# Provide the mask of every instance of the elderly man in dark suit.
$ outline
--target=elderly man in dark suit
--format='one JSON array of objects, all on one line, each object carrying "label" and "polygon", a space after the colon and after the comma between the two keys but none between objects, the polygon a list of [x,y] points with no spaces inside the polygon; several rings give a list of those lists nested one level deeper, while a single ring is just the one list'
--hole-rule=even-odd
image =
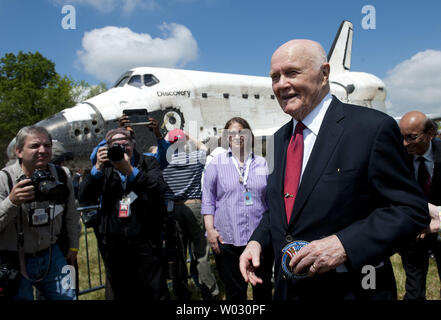
[{"label": "elderly man in dark suit", "polygon": [[[437,128],[436,124],[423,113],[418,111],[410,111],[403,116],[399,123],[400,129],[403,136],[403,143],[413,163],[415,176],[429,203],[437,206],[441,206],[441,140],[436,138]],[[435,257],[438,269],[438,273],[441,281],[441,242],[437,240],[437,234],[428,234],[423,237],[419,237],[411,240],[407,246],[400,251],[404,268],[406,273],[406,291],[404,299],[409,299],[426,300],[426,279],[429,262],[429,251],[431,251]],[[435,224],[440,222],[433,221]]]},{"label": "elderly man in dark suit", "polygon": [[[274,92],[284,112],[291,115],[293,119],[276,132],[274,138],[274,169],[268,180],[267,195],[269,209],[264,215],[240,259],[240,268],[245,280],[254,284],[262,281],[253,272],[260,264],[260,255],[263,248],[272,245],[275,255],[275,299],[307,300],[312,299],[396,299],[396,285],[389,258],[404,240],[414,237],[428,225],[430,220],[426,201],[412,174],[397,123],[386,114],[366,108],[343,103],[329,93],[329,80],[330,66],[322,46],[316,42],[308,40],[292,40],[281,46],[272,56],[270,73]],[[282,273],[282,249],[295,240],[304,240],[310,243],[295,252],[289,252],[292,258],[285,261],[288,272]],[[363,280],[368,275],[372,277],[369,286]]]}]

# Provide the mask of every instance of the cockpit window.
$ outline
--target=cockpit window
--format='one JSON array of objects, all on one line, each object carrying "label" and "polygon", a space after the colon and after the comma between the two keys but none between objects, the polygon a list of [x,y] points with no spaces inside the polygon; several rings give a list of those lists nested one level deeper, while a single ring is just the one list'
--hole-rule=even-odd
[{"label": "cockpit window", "polygon": [[124,86],[127,82],[130,76],[133,72],[134,71],[128,71],[121,75],[118,79],[114,84],[113,87],[120,87]]},{"label": "cockpit window", "polygon": [[117,84],[116,83],[114,87],[120,87],[124,86],[127,82],[129,78],[129,76],[125,76],[127,77],[123,77]]},{"label": "cockpit window", "polygon": [[144,77],[144,84],[149,87],[150,87],[158,83],[159,83],[159,81],[154,75],[150,74],[145,74]]},{"label": "cockpit window", "polygon": [[133,72],[134,71],[130,71],[125,73],[117,80],[113,86],[114,87],[122,87],[127,84],[133,86],[140,87],[143,85],[150,87],[155,85],[159,83],[160,81],[153,75],[152,74],[136,75],[131,76]]},{"label": "cockpit window", "polygon": [[128,83],[130,85],[136,86],[139,87],[141,86],[141,76],[139,75],[135,75],[131,77]]}]

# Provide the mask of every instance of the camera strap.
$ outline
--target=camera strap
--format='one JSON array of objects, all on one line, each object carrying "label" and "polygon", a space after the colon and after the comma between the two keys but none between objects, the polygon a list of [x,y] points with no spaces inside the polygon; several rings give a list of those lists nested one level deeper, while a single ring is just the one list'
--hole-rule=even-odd
[{"label": "camera strap", "polygon": [[9,193],[10,193],[13,187],[13,184],[11,176],[8,171],[7,171],[3,169],[3,170],[0,171],[4,172],[7,177],[9,189]]},{"label": "camera strap", "polygon": [[[20,270],[23,277],[32,282],[39,282],[43,280],[47,275],[50,269],[52,261],[52,251],[53,229],[53,221],[50,219],[51,237],[49,249],[49,259],[48,266],[42,277],[38,279],[33,279],[28,276],[27,272],[25,256],[24,249],[24,243],[23,220],[23,211],[20,205],[19,214],[19,222],[18,243],[17,241],[19,257]],[[53,206],[53,210],[55,210],[54,208]]]},{"label": "camera strap", "polygon": [[[57,182],[59,182],[64,183],[66,186],[67,182],[67,175],[63,168],[59,166],[58,166],[51,163],[48,164],[50,172]],[[65,227],[65,221],[66,213],[68,205],[68,200],[67,198],[65,204],[64,202],[65,208],[62,208],[62,205],[56,204],[54,204],[55,208],[51,217],[49,218],[54,219],[59,213],[63,212],[62,221],[62,229],[66,228]]]}]

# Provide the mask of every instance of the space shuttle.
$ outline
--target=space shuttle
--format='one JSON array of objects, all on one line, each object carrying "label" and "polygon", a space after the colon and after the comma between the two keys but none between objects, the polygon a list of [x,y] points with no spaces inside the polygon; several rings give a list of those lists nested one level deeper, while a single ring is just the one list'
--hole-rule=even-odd
[{"label": "space shuttle", "polygon": [[[222,135],[223,126],[231,117],[240,116],[249,122],[255,137],[267,137],[272,135],[284,124],[290,120],[290,116],[282,111],[272,90],[272,78],[255,76],[149,67],[136,67],[122,74],[109,90],[41,121],[36,124],[47,128],[53,138],[63,143],[65,149],[73,153],[75,166],[91,167],[89,157],[92,150],[104,137],[106,132],[118,125],[117,120],[125,109],[148,109],[148,116],[157,119],[162,135],[175,128],[183,129],[198,140],[205,143]],[[328,54],[328,60],[331,66],[330,79],[331,92],[342,101],[380,110],[385,112],[386,87],[382,80],[372,74],[350,71],[353,30],[353,24],[343,20]],[[145,152],[149,146],[156,145],[156,138],[147,127],[137,126],[135,131],[138,151]]]}]

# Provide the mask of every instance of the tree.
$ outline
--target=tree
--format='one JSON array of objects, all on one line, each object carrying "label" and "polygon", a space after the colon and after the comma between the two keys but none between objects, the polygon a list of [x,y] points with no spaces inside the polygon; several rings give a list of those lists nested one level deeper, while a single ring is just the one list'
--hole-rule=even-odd
[{"label": "tree", "polygon": [[102,93],[108,90],[108,89],[105,83],[103,82],[99,82],[98,84],[90,87],[90,91],[89,92],[86,96],[84,100],[86,100],[97,95]]},{"label": "tree", "polygon": [[98,83],[100,84],[90,86],[90,84],[83,80],[82,80],[78,82],[77,82],[72,89],[72,90],[71,94],[75,102],[79,103],[95,96],[104,92],[108,90],[106,84],[103,82]]},{"label": "tree", "polygon": [[74,82],[69,77],[65,76],[61,77],[55,70],[55,64],[38,52],[32,53],[23,53],[21,50],[16,56],[12,53],[7,53],[0,60],[0,161],[0,165],[3,166],[7,160],[6,149],[11,140],[22,127],[33,124],[68,107],[72,107],[75,103],[71,93]]}]

